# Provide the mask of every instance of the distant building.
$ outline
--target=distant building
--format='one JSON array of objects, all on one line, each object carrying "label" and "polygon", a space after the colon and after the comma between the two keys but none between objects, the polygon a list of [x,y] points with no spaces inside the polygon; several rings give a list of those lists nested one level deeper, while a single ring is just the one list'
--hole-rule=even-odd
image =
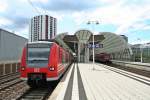
[{"label": "distant building", "polygon": [[125,40],[128,44],[128,37],[124,35],[119,35]]},{"label": "distant building", "polygon": [[30,42],[35,41],[49,41],[49,40],[54,38],[56,34],[57,27],[55,26],[57,26],[56,22],[56,18],[46,15],[38,15],[40,16],[36,16],[31,19],[29,29],[29,40]]},{"label": "distant building", "polygon": [[17,35],[15,34],[2,29],[0,29],[0,62],[7,61],[17,61],[19,60],[20,62],[22,51],[22,50],[24,46],[28,41],[29,40],[25,38]]}]

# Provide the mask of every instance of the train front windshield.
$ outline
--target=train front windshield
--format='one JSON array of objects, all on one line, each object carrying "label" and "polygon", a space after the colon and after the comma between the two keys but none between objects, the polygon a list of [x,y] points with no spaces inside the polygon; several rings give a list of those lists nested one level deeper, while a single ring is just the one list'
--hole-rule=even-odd
[{"label": "train front windshield", "polygon": [[50,52],[50,46],[52,45],[48,44],[41,44],[43,43],[39,44],[40,43],[36,44],[28,44],[27,47],[27,63],[28,67],[46,67],[48,65],[48,61]]}]

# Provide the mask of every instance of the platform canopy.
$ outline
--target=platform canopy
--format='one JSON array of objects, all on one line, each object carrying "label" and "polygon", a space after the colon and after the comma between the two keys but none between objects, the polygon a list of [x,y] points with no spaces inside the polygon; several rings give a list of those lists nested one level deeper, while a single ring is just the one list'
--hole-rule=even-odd
[{"label": "platform canopy", "polygon": [[111,54],[113,55],[111,56],[117,57],[115,56],[120,56],[116,58],[130,58],[130,57],[133,53],[132,54],[132,50],[130,46],[126,40],[122,37],[121,36],[114,33],[108,32],[102,32],[98,34],[105,36],[104,37],[106,38],[102,41],[101,40],[101,44],[103,44],[103,48],[98,48],[96,49],[96,53],[101,53],[105,52]]},{"label": "platform canopy", "polygon": [[78,42],[87,43],[91,36],[92,36],[92,32],[91,32],[88,30],[80,30],[76,32],[75,35],[78,39],[80,41]]},{"label": "platform canopy", "polygon": [[[97,35],[94,35],[94,42],[98,43],[103,45],[103,48],[95,48],[95,54],[100,53],[107,53],[111,54],[112,58],[123,59],[130,59],[133,53],[131,48],[127,41],[122,37],[121,36],[114,33],[108,32],[102,32]],[[89,52],[89,56],[92,55],[92,50],[87,48],[87,45],[91,42],[93,42],[93,33],[91,31],[87,30],[78,30],[78,31],[73,34],[75,35],[69,35],[66,33],[58,34],[60,35],[56,36],[55,40],[64,47],[68,49],[73,52],[77,52],[78,50],[79,54],[77,55],[81,55],[81,59],[86,55],[87,58],[88,56],[85,54]],[[83,54],[83,57],[82,56]]]},{"label": "platform canopy", "polygon": [[[80,44],[87,44],[91,42],[93,42],[93,33],[91,31],[84,29],[80,30],[79,30],[74,33],[74,35],[66,35],[63,39],[66,44],[73,49],[73,50],[75,53],[74,46],[76,47]],[[102,42],[100,41],[104,40],[104,36],[102,35],[94,35],[94,41],[97,42]]]},{"label": "platform canopy", "polygon": [[100,51],[98,52],[109,52],[107,53],[119,52],[125,49],[129,49],[130,51],[130,53],[132,53],[131,49],[129,45],[120,35],[116,35],[115,33],[105,32],[103,32],[99,33],[105,37],[105,39],[100,43],[103,44],[103,48],[96,49]]},{"label": "platform canopy", "polygon": [[56,42],[64,48],[68,50],[73,54],[73,51],[72,50],[63,40],[64,37],[67,36],[68,33],[62,33],[58,35],[57,35],[54,40]]},{"label": "platform canopy", "polygon": [[[93,36],[92,38],[93,34],[91,31],[87,30],[80,30],[75,33],[75,34],[79,41],[80,42],[85,43],[89,42],[93,42]],[[99,42],[103,40],[104,40],[104,36],[99,34],[100,35],[94,35],[94,42]]]},{"label": "platform canopy", "polygon": [[[76,31],[74,35],[68,35],[68,34],[64,36],[63,40],[66,42],[74,42],[72,43],[77,42],[75,43],[80,42],[84,43],[89,42],[93,42],[93,37],[92,39],[93,33],[91,31],[87,30],[78,30],[77,33]],[[104,38],[104,36],[102,35],[94,35],[94,38],[95,42],[99,42],[103,40]]]}]

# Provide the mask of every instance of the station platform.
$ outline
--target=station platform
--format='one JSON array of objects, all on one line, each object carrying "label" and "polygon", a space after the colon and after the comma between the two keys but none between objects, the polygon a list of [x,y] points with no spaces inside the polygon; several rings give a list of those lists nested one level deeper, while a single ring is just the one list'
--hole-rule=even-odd
[{"label": "station platform", "polygon": [[49,98],[49,100],[150,100],[150,78],[145,77],[143,76],[128,72],[120,70],[120,69],[113,68],[109,66],[97,63],[93,65],[92,63],[82,64],[84,63],[78,63],[80,64],[76,64],[72,65],[65,79],[66,80],[61,81],[56,88],[52,94]]}]

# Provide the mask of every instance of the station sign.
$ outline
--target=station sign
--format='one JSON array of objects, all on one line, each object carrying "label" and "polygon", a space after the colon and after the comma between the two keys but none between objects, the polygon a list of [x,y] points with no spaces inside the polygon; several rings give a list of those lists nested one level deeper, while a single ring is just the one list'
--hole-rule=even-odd
[{"label": "station sign", "polygon": [[88,48],[103,48],[103,44],[95,43],[93,46],[93,43],[89,43],[91,44],[88,44]]}]

